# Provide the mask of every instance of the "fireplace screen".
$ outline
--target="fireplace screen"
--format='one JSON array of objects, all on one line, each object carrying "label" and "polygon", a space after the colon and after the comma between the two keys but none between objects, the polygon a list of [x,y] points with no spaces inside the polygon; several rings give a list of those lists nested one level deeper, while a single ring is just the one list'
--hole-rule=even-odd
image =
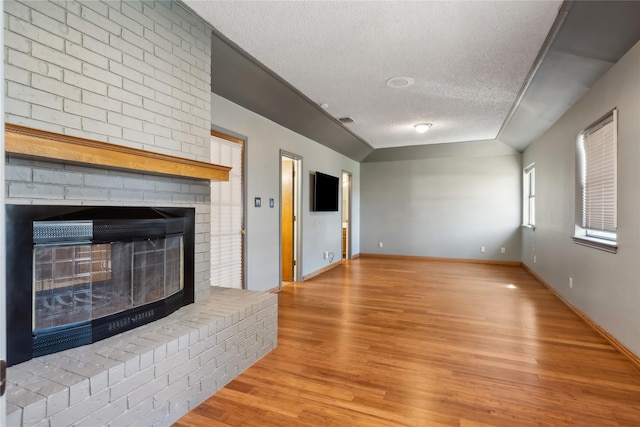
[{"label": "fireplace screen", "polygon": [[35,245],[33,254],[34,289],[33,330],[37,331],[97,319],[167,298],[183,289],[183,277],[182,270],[184,262],[183,235],[128,242],[118,242],[93,244],[89,242],[66,242],[62,245],[48,243]]},{"label": "fireplace screen", "polygon": [[182,277],[183,253],[182,235],[132,242],[101,244],[74,244],[61,246],[37,245],[34,249],[34,331],[96,319],[163,299],[180,291],[183,287]]}]

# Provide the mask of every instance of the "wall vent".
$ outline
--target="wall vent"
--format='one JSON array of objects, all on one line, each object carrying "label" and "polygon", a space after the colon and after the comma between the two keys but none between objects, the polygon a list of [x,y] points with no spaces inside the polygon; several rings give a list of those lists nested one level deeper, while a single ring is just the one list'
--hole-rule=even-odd
[{"label": "wall vent", "polygon": [[338,118],[339,121],[344,124],[348,124],[355,123],[355,121],[353,118],[349,117],[341,117],[343,118]]}]

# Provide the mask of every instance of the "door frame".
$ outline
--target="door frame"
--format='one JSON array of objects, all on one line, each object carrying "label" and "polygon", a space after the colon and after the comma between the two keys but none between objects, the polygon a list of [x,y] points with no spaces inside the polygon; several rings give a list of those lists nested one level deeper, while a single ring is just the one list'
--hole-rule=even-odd
[{"label": "door frame", "polygon": [[211,135],[225,140],[242,145],[241,161],[242,167],[242,176],[241,195],[242,205],[241,244],[241,253],[242,261],[241,275],[242,289],[247,289],[247,232],[247,208],[248,204],[247,197],[247,163],[248,137],[220,127],[211,124]]},{"label": "door frame", "polygon": [[293,238],[293,252],[295,264],[293,277],[295,283],[302,281],[302,253],[301,249],[302,235],[302,225],[301,204],[302,187],[301,183],[302,175],[301,171],[302,167],[303,157],[294,153],[281,149],[280,148],[278,161],[279,169],[278,173],[279,191],[279,212],[278,219],[279,241],[279,285],[278,289],[282,290],[282,249],[283,245],[282,238],[282,159],[285,157],[293,160],[294,168],[294,178],[293,182],[294,188],[294,201],[293,212],[295,216]]},{"label": "door frame", "polygon": [[[347,188],[348,189],[347,206],[348,211],[346,216],[347,220],[347,224],[346,237],[347,241],[346,250],[346,255],[344,259],[348,260],[352,258],[352,201],[353,197],[352,192],[353,175],[352,172],[346,170],[342,170],[342,174],[341,179],[343,179],[345,175],[349,176],[349,180]],[[343,184],[342,191],[344,191],[345,187]],[[344,203],[342,203],[342,209],[344,209]],[[341,201],[341,203],[344,199],[344,195]],[[342,213],[341,217],[345,215]],[[342,220],[341,222],[341,229],[342,227]]]},{"label": "door frame", "polygon": [[[6,164],[5,153],[5,122],[0,123],[0,186],[2,190],[0,194],[0,308],[0,363],[5,367],[6,355],[6,338],[7,334],[6,323],[6,260],[5,211],[5,169]],[[0,426],[6,425],[6,390],[0,397]],[[4,84],[0,89],[0,115],[4,117],[5,108],[4,107]],[[0,76],[4,79],[4,60],[0,64]],[[2,376],[1,380],[5,382],[5,371],[2,367],[0,374]],[[0,33],[0,42],[3,43],[4,35]],[[5,9],[1,6],[0,9]]]}]

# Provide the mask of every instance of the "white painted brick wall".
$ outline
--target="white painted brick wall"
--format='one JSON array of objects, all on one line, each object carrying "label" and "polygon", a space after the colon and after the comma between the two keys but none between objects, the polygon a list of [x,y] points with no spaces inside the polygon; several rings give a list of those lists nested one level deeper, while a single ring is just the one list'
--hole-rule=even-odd
[{"label": "white painted brick wall", "polygon": [[215,287],[208,298],[183,308],[167,317],[155,322],[93,344],[38,358],[9,368],[8,373],[8,426],[42,427],[75,426],[169,426],[222,387],[274,348],[277,342],[277,295],[267,293]]},{"label": "white painted brick wall", "polygon": [[[61,2],[47,1],[8,0],[4,2],[6,86],[6,121],[39,129],[108,142],[130,147],[204,161],[211,160],[208,150],[210,106],[210,32],[203,22],[188,13],[176,2],[100,1]],[[8,157],[7,202],[19,204],[148,205],[195,207],[198,220],[196,242],[209,242],[209,186],[205,182],[101,170],[92,168],[22,160]],[[196,245],[196,298],[207,296],[210,274],[207,269],[209,254],[208,243]]]},{"label": "white painted brick wall", "polygon": [[[94,1],[65,2],[8,0],[4,2],[7,75],[7,121],[50,130],[54,127],[67,134],[71,128],[75,136],[86,132],[89,139],[98,134],[106,141],[129,146],[124,129],[149,132],[153,137],[145,142],[145,149],[159,148],[160,152],[206,161],[210,159],[206,150],[195,149],[197,139],[207,138],[210,127],[210,34],[205,24],[188,13],[176,2],[115,1],[106,3]],[[189,135],[172,145],[160,138],[172,138],[171,129]],[[148,113],[142,116],[129,109],[125,105],[137,107]],[[76,103],[91,105],[98,108],[84,110]],[[193,127],[193,117],[200,118],[199,128]],[[138,148],[138,140],[134,140],[133,147]],[[107,117],[105,111],[116,113]]]}]

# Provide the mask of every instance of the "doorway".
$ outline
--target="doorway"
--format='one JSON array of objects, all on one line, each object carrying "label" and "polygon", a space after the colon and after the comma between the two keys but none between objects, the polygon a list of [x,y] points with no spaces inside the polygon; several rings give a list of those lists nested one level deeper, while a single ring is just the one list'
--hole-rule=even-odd
[{"label": "doorway", "polygon": [[299,259],[298,255],[299,249],[299,211],[300,205],[298,196],[300,187],[299,182],[299,172],[301,159],[298,157],[289,153],[281,152],[281,192],[280,196],[281,204],[281,283],[296,282],[299,275],[298,270]]},{"label": "doorway", "polygon": [[342,252],[342,259],[351,259],[351,202],[352,174],[349,172],[343,171],[342,176]]}]

